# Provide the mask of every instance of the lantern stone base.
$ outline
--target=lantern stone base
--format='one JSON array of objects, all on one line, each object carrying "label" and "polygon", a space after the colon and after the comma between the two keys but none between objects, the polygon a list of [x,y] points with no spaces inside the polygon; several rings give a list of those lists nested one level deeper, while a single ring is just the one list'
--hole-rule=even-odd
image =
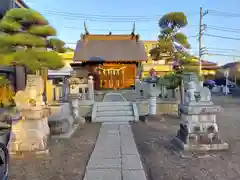
[{"label": "lantern stone base", "polygon": [[214,151],[225,150],[229,149],[229,145],[220,138],[218,126],[216,120],[216,114],[221,111],[221,107],[212,104],[212,102],[194,102],[188,104],[181,107],[182,114],[181,118],[182,122],[179,130],[176,137],[172,139],[173,144],[180,150],[193,151]]},{"label": "lantern stone base", "polygon": [[52,135],[51,134],[51,139],[68,139],[72,137],[72,136],[75,132],[79,126],[80,123],[76,124],[74,124],[69,128],[68,128],[66,132],[62,133],[56,133]]},{"label": "lantern stone base", "polygon": [[222,140],[217,143],[205,144],[192,144],[188,143],[186,144],[180,139],[178,137],[174,137],[172,140],[172,143],[175,148],[181,151],[183,150],[184,151],[218,151],[227,150],[229,149],[229,145],[225,142],[222,141]]},{"label": "lantern stone base", "polygon": [[44,117],[44,118],[36,120],[36,119],[32,120],[28,119],[22,119],[16,122],[13,122],[12,127],[12,131],[9,146],[9,150],[11,154],[15,154],[28,152],[37,154],[48,153],[48,144],[49,132],[48,121],[47,117]]},{"label": "lantern stone base", "polygon": [[48,119],[48,124],[50,128],[51,138],[56,139],[69,139],[73,134],[76,130],[80,123],[81,122],[73,118],[71,111],[71,107],[69,103],[64,103],[56,106],[52,106],[51,109],[51,114]]}]

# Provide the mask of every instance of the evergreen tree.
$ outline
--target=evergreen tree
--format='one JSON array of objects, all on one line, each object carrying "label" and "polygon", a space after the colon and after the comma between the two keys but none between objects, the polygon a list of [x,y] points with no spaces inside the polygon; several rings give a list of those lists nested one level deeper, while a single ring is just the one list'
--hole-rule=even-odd
[{"label": "evergreen tree", "polygon": [[[185,50],[190,48],[190,45],[187,38],[183,33],[179,32],[181,28],[185,27],[187,24],[187,18],[184,13],[180,12],[173,12],[165,15],[159,20],[160,33],[158,42],[157,47],[150,50],[150,53],[153,58],[153,60],[165,59],[168,61],[183,60],[187,61],[191,59],[192,58]],[[175,46],[179,46],[178,50],[176,50]]]},{"label": "evergreen tree", "polygon": [[52,69],[58,69],[64,66],[63,60],[57,53],[66,51],[64,47],[65,43],[53,36],[56,36],[56,31],[42,15],[34,10],[22,8],[18,8],[9,10],[0,22],[0,65],[21,65],[26,67],[29,71],[34,72],[37,70],[45,68]]},{"label": "evergreen tree", "polygon": [[[188,51],[191,47],[189,43],[186,35],[180,32],[180,29],[188,25],[187,16],[182,12],[172,12],[166,14],[160,19],[158,23],[160,28],[160,33],[158,42],[157,46],[149,51],[154,61],[155,60],[165,59],[166,63],[170,62],[177,62],[181,67],[179,71],[183,71],[194,72],[198,73],[198,66],[196,62],[196,58],[188,53]],[[166,75],[166,83],[169,89],[175,88],[174,89],[180,85],[180,79],[178,69],[173,69],[177,72]]]}]

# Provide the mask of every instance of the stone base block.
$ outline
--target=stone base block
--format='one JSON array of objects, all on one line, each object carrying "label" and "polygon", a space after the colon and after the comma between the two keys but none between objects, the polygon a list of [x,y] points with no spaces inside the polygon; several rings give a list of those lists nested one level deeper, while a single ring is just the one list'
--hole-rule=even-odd
[{"label": "stone base block", "polygon": [[48,122],[48,124],[50,128],[50,134],[53,135],[57,135],[62,134],[68,132],[69,129],[72,125],[68,119],[63,119],[61,120],[56,120],[52,121],[54,120]]},{"label": "stone base block", "polygon": [[222,142],[218,144],[197,144],[199,145],[191,144],[184,144],[178,137],[174,137],[171,141],[171,142],[175,148],[179,150],[190,151],[218,151],[227,150],[229,149],[229,145],[225,142]]},{"label": "stone base block", "polygon": [[80,123],[76,124],[71,125],[65,133],[57,134],[51,136],[51,139],[68,139],[72,137],[72,136],[75,132],[79,126]]},{"label": "stone base block", "polygon": [[22,152],[33,152],[33,153],[45,151],[47,150],[49,135],[50,131],[47,122],[47,118],[43,118],[45,119],[37,120],[25,120],[27,119],[17,121],[12,124],[12,131],[10,139],[9,147],[9,151],[13,153]]},{"label": "stone base block", "polygon": [[79,123],[84,124],[86,121],[87,120],[83,117],[79,116],[74,118],[74,123],[77,124]]}]

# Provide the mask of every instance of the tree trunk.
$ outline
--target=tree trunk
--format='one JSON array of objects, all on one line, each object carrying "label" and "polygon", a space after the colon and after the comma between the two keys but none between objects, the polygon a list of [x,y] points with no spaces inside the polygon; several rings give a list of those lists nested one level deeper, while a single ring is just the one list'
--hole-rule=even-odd
[{"label": "tree trunk", "polygon": [[26,73],[26,68],[23,66],[18,65],[16,66],[15,67],[15,78],[16,88],[16,92],[22,90],[24,90],[26,86],[26,80],[27,82]]},{"label": "tree trunk", "polygon": [[184,89],[183,80],[181,76],[180,87],[180,104],[182,105],[184,102]]}]

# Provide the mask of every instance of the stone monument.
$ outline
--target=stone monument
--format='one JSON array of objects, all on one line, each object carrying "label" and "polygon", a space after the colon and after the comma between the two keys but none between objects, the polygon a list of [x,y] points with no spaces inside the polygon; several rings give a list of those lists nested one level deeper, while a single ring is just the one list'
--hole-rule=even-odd
[{"label": "stone monument", "polygon": [[219,134],[218,126],[216,122],[216,114],[221,110],[220,106],[215,106],[211,100],[211,93],[209,89],[205,87],[203,87],[194,80],[190,80],[187,86],[187,90],[185,95],[184,104],[180,106],[181,112],[181,118],[182,122],[180,125],[180,129],[177,134],[177,135],[173,140],[174,144],[178,146],[179,148],[184,150],[199,151],[219,150],[228,149],[228,144],[224,142],[220,139]]},{"label": "stone monument", "polygon": [[12,122],[12,131],[10,141],[10,145],[9,149],[11,153],[24,152],[33,152],[40,153],[38,152],[44,153],[48,152],[47,145],[49,135],[50,131],[49,129],[48,122],[49,108],[45,104],[43,100],[43,96],[42,95],[44,90],[44,86],[43,81],[41,77],[36,75],[27,75],[27,84],[25,90],[17,92],[14,98],[17,110],[19,111],[21,116],[20,120]]},{"label": "stone monument", "polygon": [[[77,72],[73,71],[71,72],[71,76],[68,81],[69,87],[69,100],[71,103],[72,108],[72,112],[74,120],[75,123],[80,121],[80,122],[84,123],[85,122],[85,118],[81,117],[79,109],[79,101],[82,100],[86,100],[88,96],[87,97],[88,90],[89,92],[88,85],[85,79],[81,78],[78,78],[76,73]],[[92,98],[93,100],[93,95],[89,98]],[[93,88],[90,90],[93,91]]]}]

